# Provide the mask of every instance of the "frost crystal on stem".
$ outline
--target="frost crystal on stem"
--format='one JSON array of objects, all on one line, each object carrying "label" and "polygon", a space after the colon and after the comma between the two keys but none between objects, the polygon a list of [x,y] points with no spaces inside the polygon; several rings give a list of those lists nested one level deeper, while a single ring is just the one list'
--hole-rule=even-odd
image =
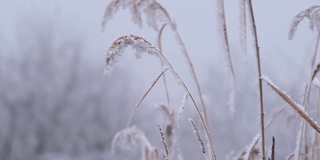
[{"label": "frost crystal on stem", "polygon": [[151,55],[156,55],[160,60],[163,64],[167,64],[167,63],[160,54],[160,51],[150,43],[148,41],[141,37],[133,35],[129,35],[121,36],[116,40],[112,43],[111,48],[110,46],[107,50],[107,54],[105,59],[106,65],[106,72],[109,76],[112,72],[114,63],[118,61],[119,57],[121,57],[125,49],[129,46],[130,46],[136,51],[135,54],[136,58],[140,58],[142,57],[142,53],[147,53]]},{"label": "frost crystal on stem", "polygon": [[311,125],[316,131],[320,133],[320,126],[309,116],[307,112],[305,112],[303,107],[299,104],[296,102],[292,100],[292,98],[283,91],[278,88],[268,77],[264,76],[262,76],[261,79],[267,83],[278,95],[282,98],[295,110]]}]

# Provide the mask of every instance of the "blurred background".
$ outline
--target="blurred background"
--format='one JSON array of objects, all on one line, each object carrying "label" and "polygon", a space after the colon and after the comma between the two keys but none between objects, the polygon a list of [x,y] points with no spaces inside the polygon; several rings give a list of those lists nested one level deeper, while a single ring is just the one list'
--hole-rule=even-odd
[{"label": "blurred background", "polygon": [[[156,45],[157,33],[145,24],[140,28],[132,23],[129,10],[119,10],[109,22],[102,33],[101,24],[105,9],[111,1],[65,0],[0,0],[0,160],[90,160],[125,159],[139,159],[141,153],[138,148],[129,153],[125,152],[120,155],[111,155],[111,143],[115,134],[126,126],[131,111],[162,68],[156,57],[148,56],[136,60],[129,48],[115,67],[113,74],[109,77],[104,75],[104,65],[105,49],[120,35],[129,34],[140,35]],[[244,53],[240,46],[239,7],[238,1],[226,0],[225,7],[230,46],[235,72],[236,90],[234,103],[236,111],[233,115],[228,110],[228,102],[230,90],[230,80],[225,55],[221,46],[222,40],[218,37],[216,1],[159,0],[173,19],[190,55],[208,106],[209,122],[218,159],[230,159],[237,157],[259,131],[258,114],[258,100],[256,64],[250,31],[248,31],[248,53]],[[270,78],[298,102],[302,103],[304,86],[307,81],[310,65],[310,59],[314,49],[316,34],[309,29],[309,23],[307,19],[301,23],[293,40],[289,41],[287,37],[292,18],[303,9],[316,4],[316,0],[308,1],[271,0],[267,1],[254,1],[254,5],[262,62],[262,72]],[[157,124],[165,124],[166,120],[162,111],[155,107],[155,103],[167,104],[163,82],[159,81],[137,111],[131,123],[144,131],[151,144],[160,149],[163,148]],[[272,123],[266,133],[267,146],[271,146],[271,137],[276,136],[276,154],[279,159],[283,159],[294,151],[300,118],[289,107]],[[175,67],[194,95],[198,98],[196,88],[172,31],[167,27],[163,34],[163,53]],[[193,105],[188,102],[182,117],[179,142],[184,159],[201,159],[201,152],[187,118],[198,119]],[[264,84],[265,92],[266,121],[270,120],[275,111],[279,110],[286,105],[268,86]],[[184,94],[183,89],[176,83],[175,78],[167,75],[172,112],[177,116]]]}]

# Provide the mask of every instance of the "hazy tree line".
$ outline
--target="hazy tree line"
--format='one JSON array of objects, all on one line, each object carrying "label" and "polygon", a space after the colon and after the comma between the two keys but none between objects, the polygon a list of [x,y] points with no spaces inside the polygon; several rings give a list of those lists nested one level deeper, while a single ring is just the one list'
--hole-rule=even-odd
[{"label": "hazy tree line", "polygon": [[114,113],[126,106],[126,101],[117,101],[116,104],[114,100],[129,93],[127,87],[129,83],[123,83],[126,75],[122,73],[115,73],[112,78],[103,77],[103,64],[99,65],[93,65],[85,58],[84,45],[80,39],[64,36],[57,30],[53,24],[50,23],[46,24],[33,24],[17,28],[14,36],[9,38],[13,41],[1,38],[0,57],[1,62],[0,67],[0,160],[17,160],[22,159],[26,160],[45,159],[49,159],[49,154],[58,155],[65,155],[77,157],[81,157],[91,155],[101,155],[101,157],[107,157],[103,153],[110,148],[110,142],[114,133],[118,130],[117,125],[119,119]]}]

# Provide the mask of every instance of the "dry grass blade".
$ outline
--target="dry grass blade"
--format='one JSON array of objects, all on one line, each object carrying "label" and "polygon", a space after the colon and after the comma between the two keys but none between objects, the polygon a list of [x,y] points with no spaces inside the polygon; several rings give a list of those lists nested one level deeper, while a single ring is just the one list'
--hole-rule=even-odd
[{"label": "dry grass blade", "polygon": [[169,25],[170,24],[166,23],[164,24],[163,24],[158,33],[157,40],[159,49],[160,49],[161,52],[162,50],[162,35],[165,28],[165,27]]},{"label": "dry grass blade", "polygon": [[235,112],[234,103],[233,105],[234,100],[235,82],[235,77],[233,65],[231,57],[230,48],[228,39],[228,35],[226,23],[224,7],[224,0],[220,0],[216,1],[218,2],[218,22],[221,26],[222,25],[220,30],[219,31],[221,38],[222,36],[223,42],[223,48],[227,58],[228,64],[229,72],[231,76],[232,84],[232,89],[231,93],[229,97],[229,110],[232,114],[233,113]]},{"label": "dry grass blade", "polygon": [[320,128],[317,124],[304,110],[302,106],[295,102],[287,95],[276,86],[268,77],[264,76],[260,78],[263,80],[281,97],[295,110],[302,116],[302,118],[306,120],[309,124],[312,127],[318,132],[320,132]]},{"label": "dry grass blade", "polygon": [[127,128],[130,124],[134,114],[144,99],[152,89],[157,82],[164,73],[165,71],[169,69],[170,68],[166,68],[160,72],[156,78],[152,83],[150,87],[148,89],[144,94],[137,104],[134,108],[130,115],[127,125]]},{"label": "dry grass blade", "polygon": [[168,146],[165,139],[163,131],[160,125],[158,124],[157,124],[161,137],[163,145],[164,145],[164,149],[165,149],[164,155],[163,155],[165,160],[168,160],[169,151]]},{"label": "dry grass blade", "polygon": [[198,128],[196,126],[194,121],[190,118],[189,119],[189,120],[193,129],[193,131],[195,135],[196,136],[198,141],[200,145],[201,150],[205,158],[206,158],[206,149],[203,141],[200,135]]},{"label": "dry grass blade", "polygon": [[[166,24],[163,24],[160,30],[159,30],[157,42],[158,42],[158,46],[161,54],[162,54],[162,43],[161,38],[162,40],[162,35],[163,31],[168,24],[169,23],[164,23]],[[167,84],[166,79],[165,73],[163,76],[163,80],[165,89],[166,96],[169,107],[170,105],[170,98]]]}]

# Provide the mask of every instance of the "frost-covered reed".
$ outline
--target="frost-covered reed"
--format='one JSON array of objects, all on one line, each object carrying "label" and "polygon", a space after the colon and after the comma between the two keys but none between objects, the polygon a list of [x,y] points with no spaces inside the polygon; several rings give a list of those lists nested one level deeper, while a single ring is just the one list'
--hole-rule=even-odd
[{"label": "frost-covered reed", "polygon": [[[130,127],[132,118],[142,102],[153,88],[158,82],[160,78],[165,76],[165,72],[169,71],[174,76],[178,83],[184,90],[184,95],[176,118],[171,109],[170,102],[170,98],[167,88],[166,90],[167,104],[156,104],[167,117],[168,121],[163,129],[159,123],[158,128],[163,146],[163,158],[167,160],[182,159],[182,155],[179,150],[180,131],[182,115],[187,108],[187,100],[191,101],[200,121],[200,125],[196,124],[191,118],[189,120],[200,147],[200,151],[203,155],[205,159],[216,160],[217,158],[214,148],[214,142],[209,127],[210,120],[206,108],[199,83],[192,63],[186,48],[177,30],[176,25],[167,11],[161,4],[154,0],[112,0],[107,7],[103,19],[102,27],[105,28],[107,23],[120,8],[129,9],[132,16],[132,21],[140,27],[143,25],[142,19],[142,15],[146,16],[148,26],[154,29],[157,33],[158,48],[142,37],[134,35],[124,35],[115,40],[107,50],[107,54],[105,59],[106,65],[106,73],[110,75],[115,64],[125,52],[127,47],[131,47],[135,52],[136,58],[142,58],[144,54],[149,54],[157,58],[162,66],[149,87],[142,96],[131,112],[126,129],[116,134],[113,143],[114,151],[118,148],[122,149],[125,143],[132,145],[132,141],[128,140],[128,138],[140,140],[146,148],[144,154],[154,160],[158,159],[157,149],[152,146],[142,132],[134,127]],[[296,147],[292,154],[287,157],[291,158],[298,159],[302,156],[309,157],[316,159],[320,158],[318,152],[320,127],[310,114],[310,107],[311,88],[316,87],[320,91],[320,83],[317,77],[320,67],[320,62],[316,63],[320,33],[320,6],[312,6],[302,11],[293,18],[288,37],[292,40],[299,24],[305,18],[309,19],[311,30],[316,30],[318,33],[316,44],[311,60],[310,76],[307,83],[307,88],[304,94],[304,101],[302,106],[277,86],[266,76],[262,74],[260,46],[258,39],[258,29],[256,26],[254,8],[252,4],[252,0],[240,0],[240,41],[243,51],[247,53],[247,40],[252,37],[253,43],[253,48],[255,53],[258,82],[257,90],[259,94],[258,98],[259,104],[259,128],[256,135],[252,140],[234,159],[239,159],[252,160],[259,156],[263,160],[269,159],[273,160],[276,159],[277,149],[275,141],[277,137],[272,135],[271,146],[266,147],[265,133],[276,117],[280,116],[284,109],[290,107],[284,107],[274,112],[274,116],[269,117],[269,121],[265,124],[265,113],[264,109],[265,93],[263,89],[263,81],[274,90],[277,95],[287,102],[289,106],[299,114],[301,118],[301,124],[296,141]],[[184,56],[197,90],[201,105],[198,104],[188,87],[175,69],[162,52],[162,35],[165,27],[170,27]],[[235,86],[236,80],[228,36],[227,24],[225,17],[225,5],[223,0],[218,0],[217,6],[219,29],[223,47],[229,68],[230,78],[233,82],[230,86],[234,89],[230,93],[229,111],[237,113],[234,107]],[[301,149],[308,146],[307,139],[308,139],[307,129],[314,131],[311,148],[311,152]],[[206,138],[202,138],[201,132],[204,131]],[[320,107],[316,107],[318,116],[319,114]],[[165,87],[167,87],[165,77],[164,79]],[[247,36],[249,30],[251,35]],[[148,154],[151,150],[152,154]]]}]

